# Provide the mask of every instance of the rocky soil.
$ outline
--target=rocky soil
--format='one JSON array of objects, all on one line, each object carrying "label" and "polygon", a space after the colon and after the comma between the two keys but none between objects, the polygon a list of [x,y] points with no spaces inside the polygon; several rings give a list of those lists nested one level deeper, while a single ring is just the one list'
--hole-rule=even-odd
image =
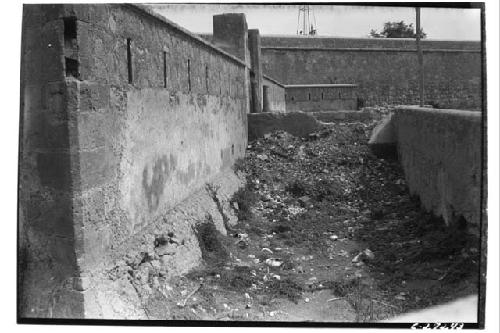
[{"label": "rocky soil", "polygon": [[151,295],[143,300],[144,308],[150,319],[347,322],[365,322],[382,320],[413,309],[423,308],[477,292],[479,241],[462,230],[446,228],[441,220],[420,210],[418,199],[410,197],[401,168],[396,161],[377,159],[366,145],[375,121],[368,120],[364,122],[330,123],[324,129],[305,138],[298,138],[284,132],[276,132],[249,144],[246,158],[235,165],[237,171],[246,175],[247,185],[233,196],[232,203],[240,221],[223,236],[209,223],[202,224],[197,233],[205,264],[184,276],[169,280],[154,277],[151,281]]}]

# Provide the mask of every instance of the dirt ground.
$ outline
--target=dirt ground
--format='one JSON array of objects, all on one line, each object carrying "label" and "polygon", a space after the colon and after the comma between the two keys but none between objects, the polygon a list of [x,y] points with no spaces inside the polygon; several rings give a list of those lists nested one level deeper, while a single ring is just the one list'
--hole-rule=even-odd
[{"label": "dirt ground", "polygon": [[150,319],[342,322],[366,322],[382,320],[408,311],[446,302],[467,295],[477,293],[479,246],[478,239],[467,234],[466,228],[446,228],[443,221],[420,210],[418,199],[411,197],[397,161],[380,159],[370,152],[367,142],[375,122],[333,123],[306,138],[296,138],[284,132],[277,132],[249,144],[247,157],[236,165],[237,171],[246,174],[247,186],[235,194],[232,205],[238,212],[239,223],[230,229],[225,237],[207,223],[197,230],[205,264],[186,275],[160,284],[144,306]]}]

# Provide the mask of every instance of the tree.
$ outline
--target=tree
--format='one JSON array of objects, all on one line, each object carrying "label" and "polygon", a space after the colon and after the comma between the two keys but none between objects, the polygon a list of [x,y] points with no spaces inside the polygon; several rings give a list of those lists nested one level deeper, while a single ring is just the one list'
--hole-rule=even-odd
[{"label": "tree", "polygon": [[[384,28],[380,33],[373,29],[370,32],[370,37],[377,38],[416,38],[415,30],[412,23],[407,24],[403,21],[399,22],[388,22],[384,23]],[[423,39],[427,36],[423,29],[420,29],[420,38]]]}]

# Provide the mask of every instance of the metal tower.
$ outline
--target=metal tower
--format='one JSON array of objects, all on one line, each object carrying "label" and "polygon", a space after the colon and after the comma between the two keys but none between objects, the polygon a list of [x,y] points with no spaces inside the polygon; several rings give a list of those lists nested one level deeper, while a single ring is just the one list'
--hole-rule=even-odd
[{"label": "metal tower", "polygon": [[316,35],[317,33],[316,21],[315,17],[314,12],[310,5],[301,5],[299,9],[298,15],[297,32],[298,35]]}]

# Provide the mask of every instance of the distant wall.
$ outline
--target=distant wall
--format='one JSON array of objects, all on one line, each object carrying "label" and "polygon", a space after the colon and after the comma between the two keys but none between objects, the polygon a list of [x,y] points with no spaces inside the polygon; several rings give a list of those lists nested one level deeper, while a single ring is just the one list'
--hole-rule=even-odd
[{"label": "distant wall", "polygon": [[247,138],[248,91],[245,87],[246,69],[245,63],[143,8],[133,5],[25,5],[23,15],[23,49],[21,87],[22,103],[19,208],[21,271],[26,273],[22,278],[21,312],[23,316],[44,317],[81,317],[85,315],[81,302],[83,295],[71,287],[71,279],[80,276],[104,263],[112,252],[217,175],[231,167],[236,159],[244,156]]},{"label": "distant wall", "polygon": [[315,117],[309,113],[301,112],[274,113],[270,112],[264,112],[262,113],[254,113],[248,115],[248,140],[252,141],[264,136],[266,134],[279,130],[285,131],[297,137],[305,137],[309,134],[314,132],[322,128],[321,122],[317,121]]},{"label": "distant wall", "polygon": [[356,90],[358,86],[350,84],[311,84],[309,85],[289,85],[285,86],[286,90],[286,109],[289,111],[301,111],[308,112],[323,111],[346,110],[356,110],[358,105]]},{"label": "distant wall", "polygon": [[[358,85],[358,95],[369,106],[385,103],[396,104],[418,104],[418,66],[415,41],[411,39],[337,38],[318,37],[262,36],[261,41],[262,64],[264,73],[271,75],[284,84],[312,84],[353,83]],[[425,103],[447,108],[454,108],[479,110],[481,106],[481,55],[479,42],[453,41],[439,41],[423,40],[422,45],[424,52]]]},{"label": "distant wall", "polygon": [[393,117],[395,128],[399,156],[410,191],[419,196],[422,204],[425,208],[444,218],[447,224],[459,223],[462,216],[471,230],[477,231],[480,225],[482,156],[481,151],[481,120],[482,114],[478,112],[455,110],[442,110],[412,107],[402,107],[397,109]]},{"label": "distant wall", "polygon": [[263,112],[286,112],[285,95],[285,87],[281,84],[275,80],[267,76],[263,76],[263,85],[269,87],[265,89],[267,89],[268,93],[268,110]]}]

